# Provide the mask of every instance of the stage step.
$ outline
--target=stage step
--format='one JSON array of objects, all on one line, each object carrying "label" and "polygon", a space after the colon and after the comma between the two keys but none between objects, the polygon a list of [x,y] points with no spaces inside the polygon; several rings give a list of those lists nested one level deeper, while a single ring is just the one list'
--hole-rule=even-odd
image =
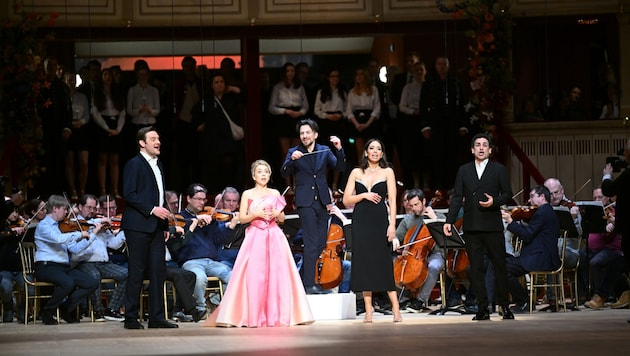
[{"label": "stage step", "polygon": [[331,320],[354,319],[356,318],[356,297],[354,293],[340,293],[332,294],[315,294],[307,295],[311,310],[315,320]]}]

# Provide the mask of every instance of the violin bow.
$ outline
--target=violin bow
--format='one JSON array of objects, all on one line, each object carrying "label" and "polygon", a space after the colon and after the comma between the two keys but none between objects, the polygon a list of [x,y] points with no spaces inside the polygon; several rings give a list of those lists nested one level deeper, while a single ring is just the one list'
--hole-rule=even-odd
[{"label": "violin bow", "polygon": [[[69,212],[68,217],[72,216],[77,224],[79,228],[79,231],[83,232],[84,230],[80,223],[78,218],[74,211],[73,207],[71,205],[66,193],[64,191],[63,195],[67,202],[68,202]],[[80,241],[82,237],[77,240],[78,241]]]},{"label": "violin bow", "polygon": [[576,197],[578,193],[584,188],[585,188],[586,185],[591,182],[592,179],[590,178],[573,194],[572,199],[572,200],[575,199],[575,195]]},{"label": "violin bow", "polygon": [[[43,209],[46,207],[46,204],[45,204],[39,208],[32,216],[31,218],[26,220],[25,228],[23,232],[22,236],[20,240],[20,244],[23,242],[29,229],[28,225],[29,225],[33,218],[34,217]],[[16,251],[17,252],[18,252],[17,248]]]},{"label": "violin bow", "polygon": [[396,249],[398,250],[412,245],[418,243],[432,238],[432,236],[430,236],[417,240],[413,240],[415,241],[402,245],[401,245]]},{"label": "violin bow", "polygon": [[281,195],[282,196],[283,196],[287,193],[290,188],[290,186],[287,186]]},{"label": "violin bow", "polygon": [[516,201],[515,200],[515,198],[523,193],[524,189],[521,189],[521,190],[512,196],[512,200]]}]

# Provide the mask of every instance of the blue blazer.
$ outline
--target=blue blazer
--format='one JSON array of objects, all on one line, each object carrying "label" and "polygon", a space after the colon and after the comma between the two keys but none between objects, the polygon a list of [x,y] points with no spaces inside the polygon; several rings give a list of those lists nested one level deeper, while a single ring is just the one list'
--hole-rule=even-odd
[{"label": "blue blazer", "polygon": [[[168,230],[168,221],[159,219],[151,214],[151,210],[156,206],[166,207],[165,201],[160,202],[158,186],[152,169],[146,159],[139,152],[135,157],[131,158],[125,165],[123,173],[123,181],[122,190],[125,201],[125,206],[121,223],[121,229],[148,233],[156,231],[158,229]],[[165,188],[164,175],[164,171],[161,163],[158,159],[158,166],[162,174],[162,184]]]},{"label": "blue blazer", "polygon": [[281,175],[286,178],[294,173],[296,182],[295,193],[295,204],[297,208],[311,206],[314,200],[320,199],[324,205],[331,204],[326,175],[327,168],[343,171],[345,170],[346,160],[343,148],[339,150],[331,149],[327,146],[316,143],[313,151],[326,151],[305,156],[297,160],[292,160],[291,155],[297,150],[307,154],[307,151],[304,146],[300,145],[290,148],[287,154],[283,165],[281,169]]},{"label": "blue blazer", "polygon": [[[446,222],[453,224],[457,221],[457,215],[462,205],[464,206],[463,227],[463,232],[487,231],[503,232],[504,228],[499,209],[501,205],[507,204],[513,195],[505,166],[497,162],[490,160],[484,170],[481,179],[478,178],[474,161],[465,164],[460,167],[457,174],[454,187],[455,192],[451,197],[451,201]],[[486,208],[479,205],[479,201],[486,201],[485,192],[493,197],[493,206]]]},{"label": "blue blazer", "polygon": [[523,267],[528,271],[550,271],[559,268],[560,264],[560,260],[557,246],[560,229],[560,224],[551,204],[544,204],[535,211],[528,225],[513,221],[506,227],[510,232],[522,239],[523,243],[520,255],[520,260]]}]

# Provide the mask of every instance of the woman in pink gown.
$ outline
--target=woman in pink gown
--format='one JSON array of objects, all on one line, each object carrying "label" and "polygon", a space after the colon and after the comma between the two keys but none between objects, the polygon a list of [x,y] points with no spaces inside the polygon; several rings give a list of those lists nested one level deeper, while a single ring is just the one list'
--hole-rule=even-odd
[{"label": "woman in pink gown", "polygon": [[283,207],[287,204],[278,191],[267,187],[271,174],[271,169],[268,163],[262,160],[257,160],[252,165],[252,176],[256,187],[243,192],[239,217],[241,223],[251,222],[246,231],[246,236],[238,254],[232,273],[229,286],[219,306],[201,326],[245,326],[250,327],[283,326],[314,323],[314,321],[306,295],[284,232],[278,226],[276,221],[284,221]]}]

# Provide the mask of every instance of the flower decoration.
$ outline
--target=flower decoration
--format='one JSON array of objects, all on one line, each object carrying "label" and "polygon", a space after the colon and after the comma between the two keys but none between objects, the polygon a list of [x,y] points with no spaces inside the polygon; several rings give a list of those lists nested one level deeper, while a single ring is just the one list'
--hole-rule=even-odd
[{"label": "flower decoration", "polygon": [[443,1],[436,1],[438,8],[441,12],[450,14],[453,19],[464,17],[469,21],[470,28],[465,35],[471,39],[469,47],[468,72],[472,93],[469,103],[464,107],[470,116],[471,124],[480,127],[484,131],[492,131],[494,125],[502,122],[509,99],[514,89],[514,82],[510,68],[511,34],[512,19],[510,13],[511,0],[468,0],[463,2],[455,3],[453,7],[447,7]]},{"label": "flower decoration", "polygon": [[40,174],[39,160],[41,156],[41,124],[37,114],[36,107],[41,87],[47,85],[44,79],[43,60],[46,56],[45,49],[47,42],[54,40],[54,35],[43,28],[53,26],[58,14],[43,15],[33,11],[27,11],[20,1],[15,3],[15,13],[20,14],[20,20],[15,22],[8,20],[0,29],[0,47],[2,51],[0,58],[0,120],[2,124],[2,134],[5,138],[4,155],[9,157],[11,163],[0,162],[0,170],[11,170],[11,177],[19,180],[16,184],[32,187],[34,178]]}]

